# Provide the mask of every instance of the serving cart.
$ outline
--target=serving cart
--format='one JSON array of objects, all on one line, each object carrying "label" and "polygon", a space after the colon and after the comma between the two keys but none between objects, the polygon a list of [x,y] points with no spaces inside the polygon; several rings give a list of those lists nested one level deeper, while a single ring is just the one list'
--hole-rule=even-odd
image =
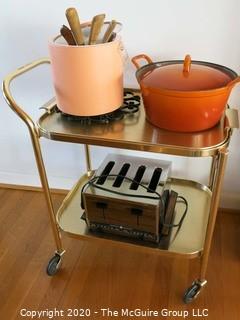
[{"label": "serving cart", "polygon": [[[177,256],[189,259],[198,257],[200,261],[200,271],[199,275],[185,293],[183,299],[185,303],[191,302],[200,292],[207,282],[205,278],[214,227],[218,209],[220,193],[228,152],[228,148],[233,129],[238,127],[238,111],[227,107],[225,114],[219,123],[213,128],[202,132],[192,133],[179,133],[162,130],[153,126],[145,120],[145,115],[143,105],[141,105],[138,113],[114,122],[103,125],[99,124],[83,125],[75,121],[69,121],[56,111],[56,102],[54,98],[42,106],[45,110],[36,123],[31,118],[18,104],[14,99],[10,90],[10,84],[13,79],[30,70],[42,64],[50,63],[49,59],[45,58],[31,63],[20,68],[6,77],[3,82],[3,92],[8,104],[26,124],[29,130],[40,178],[46,201],[53,234],[56,245],[56,252],[48,264],[47,269],[48,275],[54,275],[58,270],[65,252],[61,238],[61,233],[84,240],[99,241],[104,241],[106,245],[130,246],[139,250],[148,250],[155,254],[177,257]],[[90,145],[110,147],[188,157],[211,157],[212,161],[209,173],[209,180],[208,187],[197,182],[182,179],[170,178],[171,187],[188,200],[188,212],[179,232],[173,231],[171,235],[170,243],[167,249],[162,249],[158,246],[137,240],[124,238],[115,235],[91,233],[86,226],[85,220],[80,219],[82,209],[80,207],[81,188],[94,173],[91,167]],[[54,212],[52,200],[41,151],[40,142],[41,137],[53,140],[82,144],[85,146],[85,156],[87,171],[65,198],[58,211]],[[177,208],[174,223],[178,221],[181,214],[182,208]],[[135,94],[140,95],[139,91],[135,90]]]}]

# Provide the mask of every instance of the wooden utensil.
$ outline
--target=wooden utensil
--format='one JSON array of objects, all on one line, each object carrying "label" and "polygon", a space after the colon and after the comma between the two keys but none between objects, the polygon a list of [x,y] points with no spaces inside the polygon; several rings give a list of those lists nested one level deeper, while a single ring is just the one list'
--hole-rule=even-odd
[{"label": "wooden utensil", "polygon": [[104,43],[108,42],[111,38],[113,31],[117,24],[117,21],[116,20],[112,20],[109,24],[109,25],[103,37],[102,43]]},{"label": "wooden utensil", "polygon": [[63,25],[60,30],[60,32],[63,37],[69,45],[76,45],[76,42],[70,29],[65,25]]},{"label": "wooden utensil", "polygon": [[113,41],[116,37],[117,34],[114,32],[113,32],[110,37],[108,41],[109,42]]},{"label": "wooden utensil", "polygon": [[93,17],[91,25],[90,35],[89,37],[89,41],[88,43],[89,45],[94,44],[96,43],[97,39],[103,25],[105,17],[105,14],[100,14],[98,15]]},{"label": "wooden utensil", "polygon": [[78,45],[84,45],[84,37],[82,31],[78,14],[75,8],[68,8],[66,11],[66,16],[71,29],[72,33],[77,44]]}]

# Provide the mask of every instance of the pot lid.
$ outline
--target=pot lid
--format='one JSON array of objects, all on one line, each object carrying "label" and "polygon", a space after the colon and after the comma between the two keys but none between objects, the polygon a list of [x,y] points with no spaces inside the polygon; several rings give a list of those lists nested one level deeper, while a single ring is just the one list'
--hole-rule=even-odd
[{"label": "pot lid", "polygon": [[235,78],[235,73],[231,70],[225,67],[211,63],[199,61],[191,61],[191,56],[187,54],[184,61],[169,61],[150,64],[143,67],[143,73],[140,73],[141,84],[146,85],[144,86],[159,88],[168,90],[189,91],[210,90],[224,87]]}]

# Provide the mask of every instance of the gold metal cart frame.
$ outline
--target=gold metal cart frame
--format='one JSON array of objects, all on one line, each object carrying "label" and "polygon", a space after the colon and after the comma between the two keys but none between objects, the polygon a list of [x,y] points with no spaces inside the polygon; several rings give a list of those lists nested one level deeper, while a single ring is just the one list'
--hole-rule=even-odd
[{"label": "gold metal cart frame", "polygon": [[[233,129],[239,127],[237,110],[227,108],[225,116],[221,119],[220,123],[213,128],[203,132],[193,133],[178,133],[162,130],[153,126],[145,120],[144,108],[141,104],[139,114],[105,125],[96,124],[89,126],[83,126],[76,122],[68,121],[62,118],[60,114],[55,112],[56,101],[53,99],[44,105],[45,111],[36,124],[31,118],[15,101],[10,90],[10,84],[13,79],[26,72],[42,64],[51,63],[47,57],[31,63],[20,68],[6,77],[3,82],[3,91],[5,99],[9,105],[25,123],[29,129],[39,174],[47,205],[56,247],[56,253],[49,262],[47,270],[49,275],[55,274],[59,268],[65,251],[62,244],[60,233],[64,232],[71,236],[86,240],[95,240],[104,241],[113,245],[122,245],[141,250],[150,250],[154,253],[171,256],[180,256],[186,258],[200,257],[200,275],[187,290],[184,296],[184,302],[188,303],[198,296],[201,289],[207,282],[205,278],[212,238],[219,202],[220,193],[228,152],[228,147]],[[189,157],[212,157],[212,163],[209,178],[209,185],[205,186],[193,181],[171,178],[172,187],[185,196],[189,202],[189,211],[180,231],[175,238],[174,232],[168,250],[163,250],[150,244],[144,244],[136,240],[128,240],[112,235],[101,235],[91,234],[87,229],[84,222],[80,218],[80,210],[79,201],[81,187],[92,175],[89,145],[94,145],[175,155]],[[85,144],[87,172],[69,193],[56,213],[54,212],[51,195],[39,141],[41,137],[58,141]]]}]

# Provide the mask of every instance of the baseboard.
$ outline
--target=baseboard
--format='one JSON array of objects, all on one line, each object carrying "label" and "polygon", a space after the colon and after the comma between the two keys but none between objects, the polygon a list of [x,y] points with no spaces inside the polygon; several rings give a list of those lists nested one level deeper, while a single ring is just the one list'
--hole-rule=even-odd
[{"label": "baseboard", "polygon": [[235,214],[240,215],[240,209],[225,208],[219,207],[218,212],[218,213],[223,214],[227,214],[225,213],[230,214]]},{"label": "baseboard", "polygon": [[[0,189],[4,189],[21,190],[39,192],[43,192],[43,189],[40,187],[36,186],[20,185],[14,184],[0,183]],[[240,209],[236,208],[228,207],[224,206],[220,206],[218,210],[219,213],[238,214],[240,215]],[[50,188],[51,193],[54,194],[58,194],[67,195],[70,190],[71,189],[64,189],[54,188]],[[236,198],[236,201],[233,203],[237,203],[239,198]],[[230,197],[227,199],[230,200]]]},{"label": "baseboard", "polygon": [[[40,180],[37,174],[24,174],[16,173],[0,172],[0,188],[14,189],[18,189],[32,191],[42,191]],[[76,183],[77,179],[61,177],[48,176],[48,179],[50,187],[52,192],[59,193],[65,193],[72,188],[75,183]]]},{"label": "baseboard", "polygon": [[[0,183],[0,189],[4,189],[21,190],[28,191],[39,192],[43,192],[43,191],[42,187],[33,186],[21,185],[10,184]],[[54,194],[59,194],[68,195],[66,194],[70,191],[66,189],[50,188],[51,193]]]},{"label": "baseboard", "polygon": [[220,206],[221,208],[232,209],[239,211],[240,211],[240,192],[222,192],[220,202]]}]

